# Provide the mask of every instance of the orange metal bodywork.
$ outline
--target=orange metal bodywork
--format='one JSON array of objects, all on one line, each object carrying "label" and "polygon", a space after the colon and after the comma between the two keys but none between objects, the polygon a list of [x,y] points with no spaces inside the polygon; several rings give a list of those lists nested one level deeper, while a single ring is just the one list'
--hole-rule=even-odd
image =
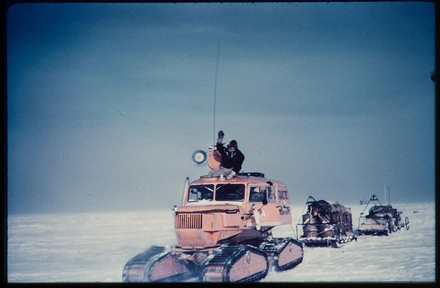
[{"label": "orange metal bodywork", "polygon": [[[286,185],[279,181],[269,180],[263,177],[247,176],[238,176],[229,180],[216,178],[207,178],[203,176],[201,178],[186,184],[181,207],[175,209],[175,232],[178,244],[183,248],[198,249],[217,246],[231,238],[237,243],[254,238],[258,238],[269,231],[275,226],[288,224],[292,223],[290,207],[290,200]],[[189,187],[193,185],[224,185],[227,184],[244,184],[244,196],[242,200],[216,201],[214,196],[212,200],[189,201]],[[260,190],[267,195],[267,204],[251,199],[251,191]]]},{"label": "orange metal bodywork", "polygon": [[221,154],[215,149],[210,149],[208,153],[208,157],[207,162],[208,167],[212,170],[216,169],[220,167],[221,159]]}]

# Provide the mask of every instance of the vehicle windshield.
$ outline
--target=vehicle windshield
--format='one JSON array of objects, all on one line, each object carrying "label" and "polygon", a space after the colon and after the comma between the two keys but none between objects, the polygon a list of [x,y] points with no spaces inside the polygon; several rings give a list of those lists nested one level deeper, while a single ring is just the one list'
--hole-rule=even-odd
[{"label": "vehicle windshield", "polygon": [[214,186],[213,184],[209,185],[192,185],[189,187],[188,200],[190,202],[196,202],[202,200],[213,200],[213,196]]},{"label": "vehicle windshield", "polygon": [[243,184],[221,184],[216,186],[216,191],[215,200],[218,201],[226,201],[230,200],[235,201],[240,201],[244,200],[245,185]]},{"label": "vehicle windshield", "polygon": [[[245,184],[219,184],[216,186],[215,199],[217,201],[243,201],[245,192]],[[214,184],[209,184],[207,185],[193,185],[189,186],[188,201],[189,202],[210,201],[214,200]]]}]

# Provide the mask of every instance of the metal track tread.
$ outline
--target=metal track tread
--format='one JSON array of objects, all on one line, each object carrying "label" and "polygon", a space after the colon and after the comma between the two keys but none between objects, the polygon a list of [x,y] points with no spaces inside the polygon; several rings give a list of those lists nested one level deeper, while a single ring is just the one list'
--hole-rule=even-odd
[{"label": "metal track tread", "polygon": [[[302,243],[290,237],[286,238],[275,238],[269,241],[265,241],[258,247],[268,254],[273,260],[273,265],[278,272],[285,271],[293,268],[302,262],[303,258],[303,247]],[[285,249],[289,249],[291,253],[293,251],[290,249],[296,249],[297,251],[292,255],[292,259],[286,263],[280,265],[279,260],[282,253],[285,252]],[[301,256],[297,255],[300,254]]]},{"label": "metal track tread", "polygon": [[[174,267],[168,268],[165,263],[164,268],[158,265],[166,262],[163,261],[169,261],[177,263],[174,259],[170,259],[171,255],[164,247],[154,246],[144,252],[137,255],[127,262],[124,268],[122,278],[123,282],[158,282],[181,281],[195,276],[195,271],[191,271],[185,267],[183,263],[180,264],[180,273],[176,273],[177,268],[173,270]],[[152,271],[166,270],[164,269],[170,270],[169,275],[156,279],[152,279]]]},{"label": "metal track tread", "polygon": [[[266,277],[269,269],[269,259],[265,252],[255,247],[248,245],[243,245],[241,246],[226,246],[218,248],[214,255],[202,264],[200,271],[199,280],[202,282],[256,282]],[[246,271],[246,267],[238,263],[239,267],[233,265],[240,261],[247,262],[251,269],[257,266],[265,267],[255,273],[248,275],[250,270]],[[240,279],[231,279],[231,273],[237,274],[238,270],[240,274],[246,276]]]},{"label": "metal track tread", "polygon": [[153,257],[160,255],[165,252],[165,247],[153,246],[144,252],[137,255],[128,261],[123,270],[123,274],[122,278],[123,282],[144,282],[144,271],[150,260]]}]

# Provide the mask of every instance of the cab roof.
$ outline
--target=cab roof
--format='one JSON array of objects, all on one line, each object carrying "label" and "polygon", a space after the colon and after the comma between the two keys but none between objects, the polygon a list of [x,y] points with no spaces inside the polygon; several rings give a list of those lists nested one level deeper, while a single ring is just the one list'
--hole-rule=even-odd
[{"label": "cab roof", "polygon": [[190,185],[207,184],[215,184],[219,183],[223,184],[228,183],[233,183],[237,184],[241,183],[244,184],[267,185],[267,184],[271,185],[275,184],[279,185],[280,184],[285,185],[282,182],[265,178],[263,173],[259,172],[245,172],[237,174],[237,176],[229,180],[225,178],[200,176],[200,178],[191,182]]}]

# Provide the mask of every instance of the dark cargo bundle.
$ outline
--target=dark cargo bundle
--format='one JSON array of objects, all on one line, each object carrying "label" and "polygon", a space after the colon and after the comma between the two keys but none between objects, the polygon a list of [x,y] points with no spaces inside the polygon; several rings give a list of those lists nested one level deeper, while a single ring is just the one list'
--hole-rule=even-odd
[{"label": "dark cargo bundle", "polygon": [[299,240],[308,246],[330,246],[337,247],[356,238],[353,232],[352,223],[352,217],[351,210],[338,203],[331,204],[324,200],[317,201],[311,196],[309,196],[306,202],[305,208],[307,208],[306,212],[303,211],[302,219],[297,225],[297,236],[298,234],[298,227],[302,227],[302,234]]}]

